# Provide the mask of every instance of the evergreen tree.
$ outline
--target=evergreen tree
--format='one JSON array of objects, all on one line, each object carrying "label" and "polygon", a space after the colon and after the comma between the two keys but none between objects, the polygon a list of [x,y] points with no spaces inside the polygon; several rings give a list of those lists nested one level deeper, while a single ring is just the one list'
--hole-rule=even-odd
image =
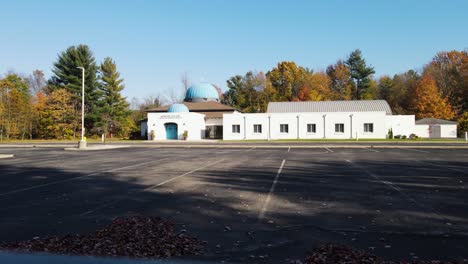
[{"label": "evergreen tree", "polygon": [[381,99],[385,100],[388,102],[393,91],[393,81],[390,77],[386,76],[382,76],[379,80],[378,89],[378,98]]},{"label": "evergreen tree", "polygon": [[370,93],[370,91],[365,91],[372,88],[372,76],[375,72],[372,66],[366,66],[366,61],[362,56],[361,52],[358,48],[357,50],[353,51],[345,62],[345,65],[349,68],[351,78],[355,81],[356,91],[353,99],[361,99],[362,95]]},{"label": "evergreen tree", "polygon": [[115,62],[110,58],[108,56],[100,66],[101,78],[102,82],[101,87],[103,93],[102,102],[102,106],[100,110],[101,118],[100,126],[106,133],[109,132],[112,134],[118,134],[122,136],[125,136],[129,130],[129,120],[128,118],[131,112],[129,110],[129,105],[126,100],[126,98],[121,95],[121,92],[124,88],[123,79],[120,78],[120,74],[117,70]]},{"label": "evergreen tree", "polygon": [[71,46],[59,55],[57,60],[54,64],[52,71],[54,75],[49,82],[52,90],[60,88],[63,88],[69,91],[73,97],[73,106],[76,111],[81,110],[82,86],[82,71],[76,67],[83,67],[85,70],[85,127],[87,131],[90,131],[95,123],[99,121],[99,106],[102,93],[100,90],[99,84],[97,76],[98,70],[92,51],[85,45],[80,45],[76,46]]}]

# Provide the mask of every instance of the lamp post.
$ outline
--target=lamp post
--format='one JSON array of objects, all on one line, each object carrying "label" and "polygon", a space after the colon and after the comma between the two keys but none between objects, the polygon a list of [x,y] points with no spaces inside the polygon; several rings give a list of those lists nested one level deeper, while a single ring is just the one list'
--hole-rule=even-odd
[{"label": "lamp post", "polygon": [[81,105],[82,110],[82,114],[81,119],[82,117],[81,124],[81,139],[79,142],[78,148],[86,148],[86,142],[84,139],[84,99],[85,95],[84,91],[85,75],[85,69],[82,67],[76,67],[82,70],[82,107]]}]

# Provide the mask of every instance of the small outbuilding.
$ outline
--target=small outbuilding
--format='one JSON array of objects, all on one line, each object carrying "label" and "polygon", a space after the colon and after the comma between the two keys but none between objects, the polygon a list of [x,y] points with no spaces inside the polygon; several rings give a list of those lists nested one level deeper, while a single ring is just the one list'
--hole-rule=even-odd
[{"label": "small outbuilding", "polygon": [[415,134],[420,137],[425,138],[457,138],[457,122],[446,120],[434,118],[423,118],[415,122]]}]

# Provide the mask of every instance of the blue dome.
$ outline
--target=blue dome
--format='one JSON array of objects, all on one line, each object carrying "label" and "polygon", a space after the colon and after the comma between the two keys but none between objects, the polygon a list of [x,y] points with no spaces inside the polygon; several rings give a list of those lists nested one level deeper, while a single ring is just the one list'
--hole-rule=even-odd
[{"label": "blue dome", "polygon": [[219,100],[219,96],[217,91],[215,87],[211,84],[207,83],[200,83],[192,86],[187,90],[185,97],[185,101],[200,101],[196,99],[199,99],[209,101],[217,101]]},{"label": "blue dome", "polygon": [[167,112],[189,112],[189,109],[183,104],[173,104],[168,108]]}]

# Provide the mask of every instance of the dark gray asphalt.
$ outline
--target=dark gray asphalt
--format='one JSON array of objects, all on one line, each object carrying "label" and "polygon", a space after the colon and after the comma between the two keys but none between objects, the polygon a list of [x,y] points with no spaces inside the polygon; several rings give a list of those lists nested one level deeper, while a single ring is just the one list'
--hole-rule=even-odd
[{"label": "dark gray asphalt", "polygon": [[325,148],[304,149],[298,148],[220,148],[131,148],[82,152],[66,151],[56,148],[0,148],[0,153],[16,154],[13,159],[0,159],[0,240],[5,241],[29,239],[33,237],[91,231],[108,223],[113,217],[134,214],[147,214],[173,219],[179,226],[207,241],[210,254],[197,259],[245,263],[283,263],[287,259],[303,258],[307,250],[322,243],[335,242],[371,251],[380,256],[390,259],[410,259],[417,257],[424,259],[468,259],[468,150],[443,149]]}]

